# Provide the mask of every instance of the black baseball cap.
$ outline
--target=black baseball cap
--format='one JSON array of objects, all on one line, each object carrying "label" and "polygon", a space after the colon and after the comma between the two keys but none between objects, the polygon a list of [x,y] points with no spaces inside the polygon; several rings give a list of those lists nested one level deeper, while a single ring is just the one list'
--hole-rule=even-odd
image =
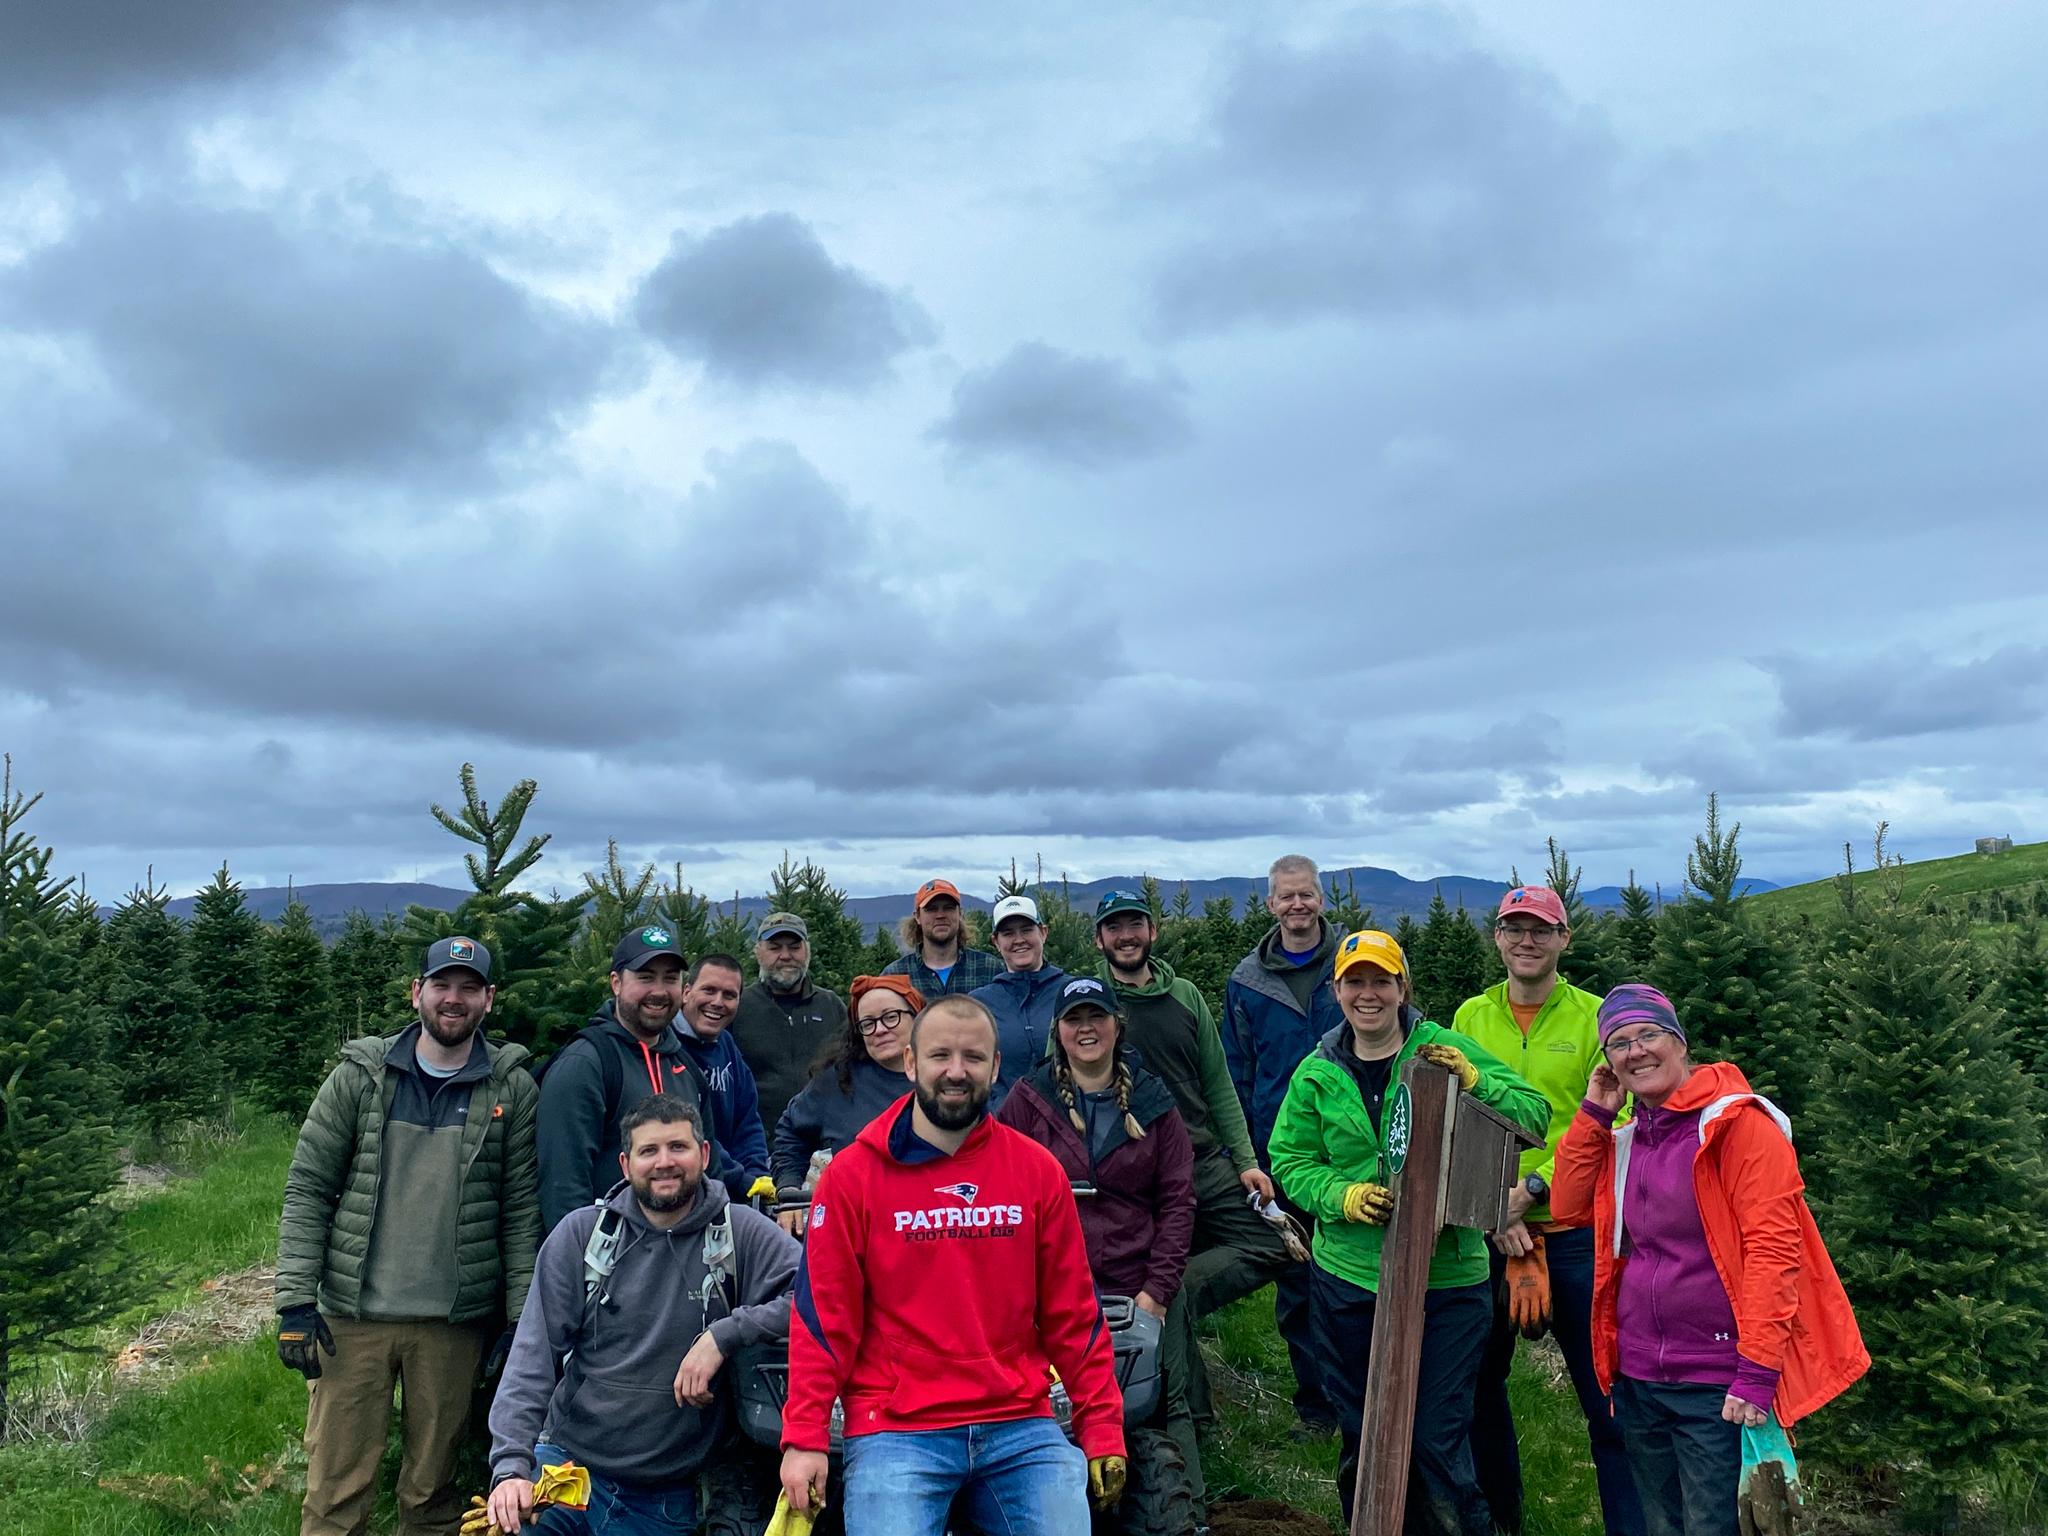
[{"label": "black baseball cap", "polygon": [[1053,1017],[1056,1021],[1079,1006],[1095,1006],[1112,1015],[1119,1013],[1113,993],[1104,982],[1094,977],[1069,977],[1063,984],[1058,994]]},{"label": "black baseball cap", "polygon": [[644,969],[650,959],[663,955],[673,956],[679,963],[688,964],[673,932],[661,923],[651,923],[628,931],[615,946],[611,966],[612,973]]},{"label": "black baseball cap", "polygon": [[479,941],[466,936],[450,936],[434,943],[427,950],[422,964],[421,978],[427,978],[449,969],[464,968],[474,971],[488,983],[493,960],[486,946]]},{"label": "black baseball cap", "polygon": [[1094,915],[1094,922],[1099,927],[1109,916],[1123,912],[1136,912],[1151,918],[1151,908],[1143,895],[1126,890],[1114,889],[1104,893],[1100,899]]}]

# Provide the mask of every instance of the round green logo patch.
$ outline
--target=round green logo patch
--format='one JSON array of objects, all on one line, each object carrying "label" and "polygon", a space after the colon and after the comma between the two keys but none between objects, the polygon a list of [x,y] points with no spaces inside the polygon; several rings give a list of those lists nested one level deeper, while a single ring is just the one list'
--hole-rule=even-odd
[{"label": "round green logo patch", "polygon": [[1402,1170],[1408,1153],[1412,1129],[1412,1104],[1407,1084],[1401,1083],[1396,1086],[1386,1117],[1385,1146],[1390,1168],[1397,1174]]},{"label": "round green logo patch", "polygon": [[666,946],[672,943],[672,937],[668,931],[657,926],[644,927],[640,935],[642,942],[649,945]]}]

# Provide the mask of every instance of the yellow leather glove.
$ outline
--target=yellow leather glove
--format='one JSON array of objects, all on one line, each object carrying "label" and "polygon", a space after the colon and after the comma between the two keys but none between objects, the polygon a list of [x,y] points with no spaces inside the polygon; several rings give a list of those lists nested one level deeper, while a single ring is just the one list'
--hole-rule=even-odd
[{"label": "yellow leather glove", "polygon": [[464,1514],[459,1528],[460,1536],[483,1536],[495,1530],[495,1525],[489,1512],[484,1496],[472,1496],[469,1507]]},{"label": "yellow leather glove", "polygon": [[790,1505],[785,1491],[779,1495],[771,1518],[764,1530],[763,1536],[810,1536],[816,1514],[823,1512],[823,1499],[816,1499],[816,1510],[797,1510]]},{"label": "yellow leather glove", "polygon": [[747,1191],[747,1200],[765,1197],[773,1201],[778,1191],[771,1175],[764,1174],[756,1179]]},{"label": "yellow leather glove", "polygon": [[552,1503],[579,1510],[587,1509],[591,1493],[590,1474],[586,1468],[571,1462],[562,1464],[543,1466],[534,1486],[534,1501],[536,1510]]},{"label": "yellow leather glove", "polygon": [[1417,1055],[1451,1071],[1456,1075],[1463,1090],[1469,1093],[1475,1091],[1480,1077],[1478,1069],[1458,1047],[1441,1043],[1433,1043],[1419,1047]]},{"label": "yellow leather glove", "polygon": [[1343,1198],[1343,1218],[1349,1222],[1379,1225],[1386,1223],[1392,1215],[1394,1203],[1391,1191],[1384,1186],[1369,1182],[1358,1182],[1347,1186]]},{"label": "yellow leather glove", "polygon": [[1127,1466],[1125,1457],[1113,1455],[1093,1458],[1089,1461],[1089,1485],[1091,1501],[1098,1511],[1107,1510],[1120,1499],[1125,1487]]}]

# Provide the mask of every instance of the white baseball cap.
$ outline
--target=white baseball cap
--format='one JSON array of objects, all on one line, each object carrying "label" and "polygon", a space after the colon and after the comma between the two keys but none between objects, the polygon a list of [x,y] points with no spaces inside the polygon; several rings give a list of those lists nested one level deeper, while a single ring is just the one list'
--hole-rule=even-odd
[{"label": "white baseball cap", "polygon": [[1033,898],[1021,895],[1012,895],[999,900],[993,908],[991,918],[991,929],[999,928],[1006,919],[1017,916],[1027,917],[1034,925],[1042,922],[1037,904]]}]

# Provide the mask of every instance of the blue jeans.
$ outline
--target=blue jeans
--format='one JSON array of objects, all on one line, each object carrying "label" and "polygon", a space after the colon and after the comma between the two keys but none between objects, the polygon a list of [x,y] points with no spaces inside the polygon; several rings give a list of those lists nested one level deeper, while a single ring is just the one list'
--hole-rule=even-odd
[{"label": "blue jeans", "polygon": [[1650,1536],[1738,1536],[1737,1500],[1742,1462],[1740,1427],[1720,1418],[1727,1390],[1720,1385],[1652,1383],[1617,1374],[1614,1383],[1614,1407]]},{"label": "blue jeans", "polygon": [[[1551,1334],[1557,1341],[1586,1422],[1607,1536],[1644,1536],[1644,1516],[1618,1425],[1595,1374],[1591,1336],[1594,1248],[1592,1229],[1575,1227],[1545,1237],[1545,1256],[1552,1293]],[[1481,1361],[1471,1437],[1476,1473],[1497,1526],[1514,1536],[1523,1530],[1521,1467],[1507,1384],[1519,1333],[1508,1317],[1504,1279],[1506,1260],[1497,1253],[1492,1256],[1494,1315],[1486,1352]]]},{"label": "blue jeans", "polygon": [[[553,1505],[542,1511],[536,1529],[543,1536],[690,1536],[695,1531],[698,1515],[695,1483],[658,1486],[627,1485],[608,1480],[593,1472],[590,1476],[591,1494],[587,1510],[577,1511]],[[536,1465],[558,1464],[572,1459],[566,1451],[544,1443],[535,1446]]]},{"label": "blue jeans", "polygon": [[968,1515],[988,1536],[1074,1536],[1089,1529],[1086,1458],[1050,1417],[919,1432],[881,1432],[847,1437],[844,1443],[844,1507],[846,1536],[941,1536],[955,1495],[964,1493]]}]

